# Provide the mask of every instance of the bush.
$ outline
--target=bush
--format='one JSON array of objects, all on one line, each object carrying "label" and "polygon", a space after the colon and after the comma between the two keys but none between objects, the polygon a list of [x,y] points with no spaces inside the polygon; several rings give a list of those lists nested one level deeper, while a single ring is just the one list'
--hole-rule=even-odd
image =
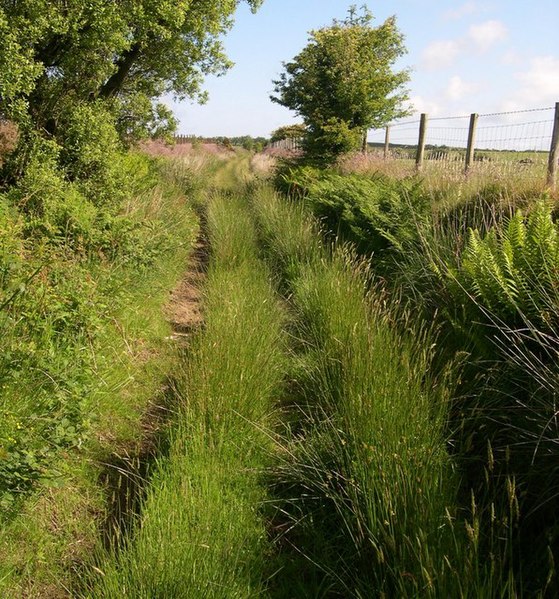
[{"label": "bush", "polygon": [[79,103],[73,104],[64,111],[59,129],[59,142],[61,146],[60,164],[70,181],[75,181],[88,200],[97,206],[117,206],[128,194],[128,181],[122,172],[122,149],[111,114],[101,104]]},{"label": "bush", "polygon": [[317,164],[326,166],[335,163],[338,157],[353,151],[360,147],[362,140],[363,131],[340,119],[331,118],[320,127],[310,128],[303,139],[303,147],[305,151]]},{"label": "bush", "polygon": [[[24,233],[28,236],[41,236],[55,240],[61,240],[75,246],[87,246],[93,235],[94,222],[97,212],[95,206],[81,193],[76,184],[65,181],[56,163],[54,155],[38,150],[30,160],[24,175],[6,195],[9,201],[25,215]],[[56,155],[56,148],[51,149]]]},{"label": "bush", "polygon": [[417,241],[417,221],[425,220],[429,211],[429,201],[417,182],[408,181],[394,181],[380,177],[371,178],[358,175],[343,176],[331,173],[309,184],[307,200],[315,215],[322,220],[328,230],[346,240],[353,242],[360,253],[381,255],[389,250],[400,252]]}]

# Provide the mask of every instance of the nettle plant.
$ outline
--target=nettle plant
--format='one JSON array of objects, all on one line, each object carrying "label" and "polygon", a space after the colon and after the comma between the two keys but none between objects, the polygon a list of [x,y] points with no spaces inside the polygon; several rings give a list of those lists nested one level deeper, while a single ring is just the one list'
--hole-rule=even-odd
[{"label": "nettle plant", "polygon": [[493,315],[509,324],[518,325],[529,322],[545,329],[555,329],[558,323],[559,293],[559,226],[553,219],[552,209],[548,202],[542,200],[536,204],[527,216],[519,209],[503,227],[494,228],[482,237],[478,230],[471,230],[462,257],[461,268],[456,275],[458,282],[478,302]]}]

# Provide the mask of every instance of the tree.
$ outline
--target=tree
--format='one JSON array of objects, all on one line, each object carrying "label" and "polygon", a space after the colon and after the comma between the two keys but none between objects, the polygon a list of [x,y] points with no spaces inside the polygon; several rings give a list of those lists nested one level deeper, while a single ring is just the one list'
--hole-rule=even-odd
[{"label": "tree", "polygon": [[334,160],[339,154],[358,148],[368,129],[385,125],[389,121],[407,114],[402,106],[408,96],[404,87],[410,77],[407,70],[393,71],[394,62],[406,52],[402,35],[397,28],[395,18],[391,17],[378,27],[371,26],[373,16],[364,6],[362,15],[358,15],[355,7],[351,7],[347,18],[342,21],[334,21],[331,26],[310,32],[309,44],[290,62],[284,64],[285,70],[276,81],[272,100],[294,111],[302,117],[307,128],[305,147],[310,157],[327,162]]},{"label": "tree", "polygon": [[[0,0],[0,116],[20,122],[27,121],[37,130],[56,136],[59,125],[68,106],[77,103],[103,102],[114,116],[120,133],[132,135],[147,134],[158,129],[161,123],[173,126],[173,121],[156,100],[165,94],[204,100],[201,83],[205,74],[222,74],[231,64],[223,52],[220,36],[231,26],[233,14],[241,0],[97,0]],[[245,0],[254,11],[263,0]]]},{"label": "tree", "polygon": [[294,124],[280,127],[272,132],[270,141],[272,142],[281,141],[287,139],[298,139],[303,138],[306,134],[307,130],[305,124]]}]

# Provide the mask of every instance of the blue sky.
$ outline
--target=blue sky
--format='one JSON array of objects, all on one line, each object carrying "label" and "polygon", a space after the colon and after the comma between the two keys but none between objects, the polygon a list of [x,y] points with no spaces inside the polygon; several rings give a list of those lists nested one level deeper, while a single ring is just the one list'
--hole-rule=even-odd
[{"label": "blue sky", "polygon": [[[555,0],[391,0],[367,3],[378,23],[395,14],[398,25],[405,37],[408,53],[397,66],[411,68],[410,97],[414,108],[433,117],[467,114],[474,112],[495,112],[551,106],[559,99],[559,3]],[[292,59],[307,43],[309,30],[329,25],[333,18],[343,18],[347,13],[351,0],[264,0],[263,7],[253,15],[243,3],[239,8],[234,27],[224,39],[225,49],[236,66],[223,77],[207,79],[205,87],[210,95],[210,101],[202,107],[188,102],[173,103],[181,133],[209,136],[268,135],[275,128],[298,120],[290,111],[271,102],[269,95],[285,61]]]}]

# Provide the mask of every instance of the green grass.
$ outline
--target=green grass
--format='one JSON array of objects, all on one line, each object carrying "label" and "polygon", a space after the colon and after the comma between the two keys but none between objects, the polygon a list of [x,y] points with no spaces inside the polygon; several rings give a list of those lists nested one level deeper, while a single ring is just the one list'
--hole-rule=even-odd
[{"label": "green grass", "polygon": [[[115,456],[134,456],[140,449],[145,428],[144,417],[153,404],[163,402],[162,386],[176,359],[176,352],[166,339],[170,333],[162,308],[182,272],[197,230],[197,220],[185,200],[184,191],[167,178],[141,193],[124,208],[131,221],[149,226],[151,248],[159,245],[158,236],[166,240],[147,267],[125,260],[102,262],[69,256],[62,262],[55,253],[49,270],[59,272],[61,286],[54,290],[59,295],[81,281],[83,305],[78,303],[73,308],[79,316],[95,313],[95,327],[87,334],[76,334],[71,343],[59,336],[63,343],[48,345],[50,332],[39,303],[33,303],[38,290],[31,288],[11,307],[14,312],[25,302],[29,317],[42,324],[33,333],[11,338],[13,348],[34,348],[38,358],[49,347],[43,377],[60,394],[59,413],[48,413],[47,417],[62,420],[77,402],[79,428],[66,430],[72,435],[63,445],[53,438],[49,428],[26,425],[43,421],[42,406],[36,399],[50,390],[34,380],[32,369],[3,390],[4,409],[14,414],[17,408],[20,422],[24,423],[28,450],[45,447],[49,449],[39,466],[40,477],[30,485],[19,487],[24,490],[10,519],[4,521],[0,535],[0,594],[4,597],[61,595],[72,584],[73,572],[95,546],[111,499],[100,480]],[[65,379],[53,376],[57,363]],[[48,281],[39,277],[29,284],[44,284]],[[64,380],[72,384],[64,394]]]},{"label": "green grass", "polygon": [[[395,245],[389,259],[379,263],[378,253],[369,260],[371,274],[381,279],[382,293],[388,305],[396,305],[395,314],[413,314],[413,318],[392,317],[399,339],[410,332],[420,338],[426,326],[437,330],[429,373],[434,379],[450,371],[457,387],[449,394],[447,432],[452,440],[448,447],[462,479],[456,502],[467,519],[473,492],[479,537],[477,552],[482,574],[487,567],[489,590],[497,580],[503,596],[533,596],[556,592],[557,582],[553,560],[558,537],[553,515],[557,509],[557,480],[553,466],[556,431],[553,407],[557,384],[556,361],[557,334],[553,309],[555,284],[546,265],[556,252],[555,207],[548,193],[542,195],[535,187],[512,180],[476,186],[478,182],[461,179],[439,187],[431,194],[431,209],[426,218],[419,218],[410,196],[411,215],[403,225],[412,228],[413,243]],[[341,230],[348,241],[358,240],[351,197],[346,198],[348,206],[332,219],[323,221],[330,236]],[[316,202],[329,203],[327,194],[311,198],[311,209]],[[302,172],[300,185],[308,187],[309,173]],[[466,590],[479,588],[468,575]],[[368,183],[375,186],[376,174]]]},{"label": "green grass", "polygon": [[303,422],[294,428],[277,473],[278,513],[289,531],[278,547],[290,547],[279,559],[287,574],[277,578],[278,589],[274,596],[370,596],[371,589],[386,596],[444,597],[449,596],[492,596],[492,580],[484,580],[484,567],[476,562],[478,531],[474,515],[470,521],[458,510],[459,479],[447,451],[445,434],[446,410],[451,389],[444,378],[434,379],[429,376],[432,340],[429,334],[400,335],[405,323],[394,321],[395,316],[374,292],[366,293],[370,276],[343,246],[329,251],[316,245],[316,237],[308,232],[316,227],[301,209],[265,192],[254,202],[268,258],[281,276],[287,278],[292,308],[299,324],[295,333],[299,354],[293,373],[296,410]]},{"label": "green grass", "polygon": [[169,457],[160,459],[156,473],[150,482],[145,501],[133,535],[123,549],[99,562],[98,567],[103,573],[86,596],[151,598],[160,597],[257,597],[264,593],[268,573],[267,560],[270,550],[263,512],[266,490],[262,482],[264,469],[268,466],[276,415],[274,401],[281,387],[284,374],[283,312],[276,299],[267,270],[257,258],[253,225],[242,200],[235,196],[216,194],[211,199],[208,210],[208,224],[212,253],[206,288],[205,310],[206,326],[188,353],[180,386],[182,401],[171,437]]},{"label": "green grass", "polygon": [[[494,443],[507,434],[504,399],[524,401],[538,386],[517,378],[518,365],[536,366],[537,348],[522,345],[516,371],[511,360],[483,362],[495,350],[482,325],[474,322],[449,285],[449,269],[458,267],[468,224],[483,232],[501,225],[520,197],[507,204],[499,188],[486,188],[471,201],[437,196],[433,213],[424,219],[407,218],[417,229],[412,243],[396,243],[378,276],[379,260],[364,261],[312,216],[306,202],[289,200],[250,180],[250,155],[239,152],[227,160],[195,156],[165,164],[165,185],[147,192],[124,208],[131,221],[144,223],[138,234],[140,258],[75,265],[80,287],[65,287],[63,273],[73,261],[56,264],[62,304],[73,297],[84,310],[89,296],[103,303],[102,324],[90,345],[77,329],[76,346],[83,349],[78,366],[88,363],[80,410],[89,418],[82,442],[63,447],[0,537],[0,592],[6,596],[43,596],[64,591],[87,598],[248,597],[494,597],[539,596],[552,589],[553,565],[541,558],[546,545],[539,511],[532,536],[516,528],[527,496],[523,477],[518,486],[511,466],[520,455]],[[165,296],[180,273],[195,232],[195,220],[179,191],[186,186],[197,193],[191,204],[202,215],[212,249],[204,297],[205,324],[180,354],[164,340],[170,331],[161,314]],[[100,462],[109,463],[109,471],[124,467],[120,482],[131,476],[138,480],[107,545],[100,542],[100,528],[117,488],[99,486]],[[167,407],[171,418],[145,457],[145,411],[153,404]],[[543,363],[532,371],[550,392],[549,368]],[[536,539],[534,560],[517,545],[524,539]],[[537,442],[551,456],[553,440],[548,433]],[[494,436],[488,428],[491,419],[504,424]],[[152,460],[147,475],[141,463],[146,456]],[[17,432],[18,417],[6,421]],[[0,215],[16,230],[12,216]],[[66,354],[56,355],[62,370]],[[513,376],[514,389],[503,382]],[[543,482],[544,469],[535,473]]]}]

